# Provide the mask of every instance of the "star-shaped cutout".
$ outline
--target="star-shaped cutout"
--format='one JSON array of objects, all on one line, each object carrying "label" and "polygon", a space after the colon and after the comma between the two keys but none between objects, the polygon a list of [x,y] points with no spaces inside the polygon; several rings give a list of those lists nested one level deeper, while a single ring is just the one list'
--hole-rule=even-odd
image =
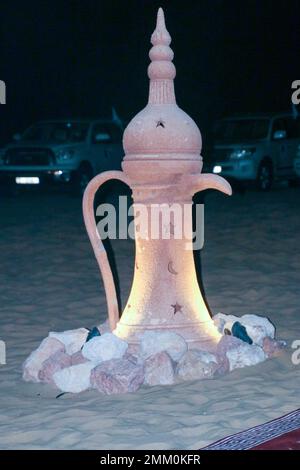
[{"label": "star-shaped cutout", "polygon": [[177,302],[173,305],[170,306],[174,309],[174,315],[178,312],[182,312],[182,306],[176,301]]}]

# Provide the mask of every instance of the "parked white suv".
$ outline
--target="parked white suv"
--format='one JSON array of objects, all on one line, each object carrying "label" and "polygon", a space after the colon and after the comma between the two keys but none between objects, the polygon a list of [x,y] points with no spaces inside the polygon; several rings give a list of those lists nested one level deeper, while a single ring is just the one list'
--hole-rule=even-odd
[{"label": "parked white suv", "polygon": [[31,126],[21,135],[17,137],[17,141],[6,146],[0,154],[0,177],[1,185],[7,183],[14,186],[23,185],[33,185],[70,183],[79,195],[83,192],[90,179],[96,174],[106,170],[120,169],[123,155],[122,144],[122,135],[123,131],[121,122],[117,119],[110,120],[52,120],[39,122]]},{"label": "parked white suv", "polygon": [[227,118],[217,122],[215,128],[215,142],[212,154],[212,171],[223,176],[228,179],[243,181],[254,181],[260,190],[269,190],[274,179],[287,179],[293,184],[297,178],[293,163],[300,141],[300,119],[295,118],[292,114],[279,113],[277,114],[249,115]]}]

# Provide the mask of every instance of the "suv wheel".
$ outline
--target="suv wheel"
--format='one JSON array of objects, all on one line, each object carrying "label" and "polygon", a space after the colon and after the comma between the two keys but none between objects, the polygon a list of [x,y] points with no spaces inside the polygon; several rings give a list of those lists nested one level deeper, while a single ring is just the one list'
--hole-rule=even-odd
[{"label": "suv wheel", "polygon": [[273,182],[273,173],[272,164],[266,161],[260,164],[257,174],[257,178],[256,183],[258,189],[262,191],[266,191],[270,190],[271,187]]},{"label": "suv wheel", "polygon": [[84,165],[80,167],[79,168],[74,177],[74,184],[73,186],[75,194],[79,196],[83,196],[83,194],[89,182],[92,178],[93,174],[91,169],[88,165]]}]

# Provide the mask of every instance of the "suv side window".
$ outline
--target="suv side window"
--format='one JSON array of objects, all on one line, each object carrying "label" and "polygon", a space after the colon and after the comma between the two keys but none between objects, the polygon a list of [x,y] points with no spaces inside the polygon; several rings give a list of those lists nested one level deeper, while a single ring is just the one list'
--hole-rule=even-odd
[{"label": "suv side window", "polygon": [[295,119],[291,117],[292,118],[286,118],[285,121],[286,128],[287,134],[287,138],[290,139],[300,139],[300,119]]},{"label": "suv side window", "polygon": [[104,123],[98,123],[93,126],[93,127],[91,140],[92,144],[96,144],[111,143],[112,141],[112,135],[110,130],[108,124]]}]

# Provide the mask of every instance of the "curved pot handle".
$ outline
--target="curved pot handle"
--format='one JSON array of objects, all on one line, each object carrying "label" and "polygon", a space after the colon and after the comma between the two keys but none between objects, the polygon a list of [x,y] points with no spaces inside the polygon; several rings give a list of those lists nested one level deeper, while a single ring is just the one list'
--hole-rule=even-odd
[{"label": "curved pot handle", "polygon": [[215,189],[220,191],[228,195],[232,195],[232,189],[230,184],[222,177],[218,175],[206,173],[208,174],[201,174],[195,175],[189,175],[185,180],[188,185],[193,188],[194,192],[197,192],[208,189]]},{"label": "curved pot handle", "polygon": [[108,311],[108,315],[111,331],[115,329],[116,325],[119,320],[119,311],[115,284],[108,258],[102,241],[98,233],[94,213],[94,198],[96,193],[100,186],[109,180],[116,179],[121,181],[128,185],[129,185],[128,180],[122,171],[106,171],[94,177],[89,183],[85,190],[83,198],[83,215],[86,229],[103,279]]}]

